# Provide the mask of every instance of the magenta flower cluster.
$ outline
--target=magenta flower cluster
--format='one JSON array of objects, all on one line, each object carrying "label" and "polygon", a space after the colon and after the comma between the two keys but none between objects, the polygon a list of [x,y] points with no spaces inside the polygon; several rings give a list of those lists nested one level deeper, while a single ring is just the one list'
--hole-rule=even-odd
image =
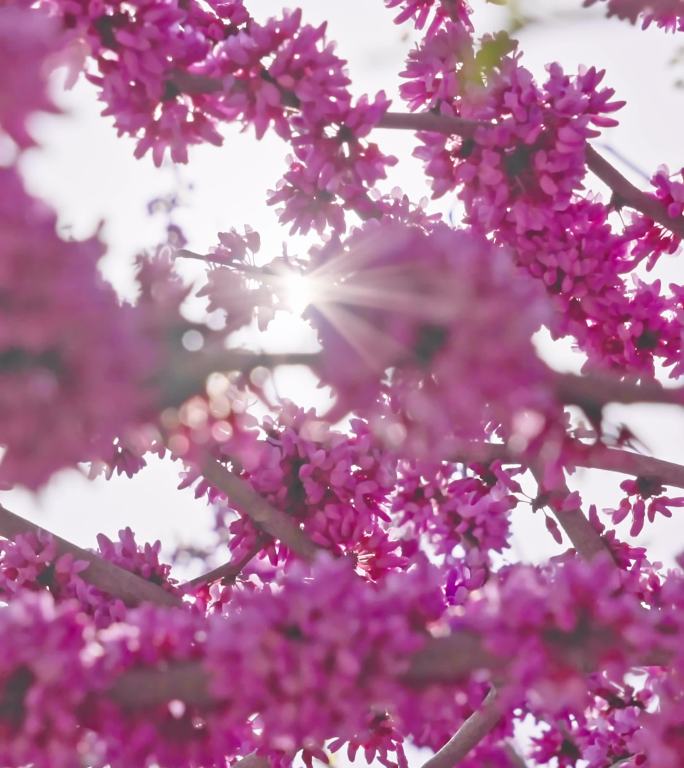
[{"label": "magenta flower cluster", "polygon": [[152,374],[144,338],[138,338],[138,313],[131,307],[121,307],[112,288],[100,278],[96,264],[105,249],[96,236],[81,242],[64,240],[56,233],[56,216],[47,206],[26,194],[16,170],[0,167],[0,225],[3,235],[0,244],[0,441],[7,449],[0,463],[0,480],[38,488],[58,469],[110,454],[113,441],[126,424],[133,424],[145,414],[153,396],[146,390],[145,381]]},{"label": "magenta flower cluster", "polygon": [[684,31],[684,3],[680,0],[606,0],[584,0],[585,7],[600,2],[606,2],[607,15],[616,17],[623,20],[627,20],[633,24],[640,23],[644,29],[654,23],[659,27],[669,31]]},{"label": "magenta flower cluster", "polygon": [[[595,66],[570,74],[554,61],[537,82],[509,34],[476,38],[470,6],[462,0],[384,0],[398,24],[410,23],[418,40],[403,68],[400,95],[411,111],[392,112],[386,94],[358,95],[324,25],[311,26],[297,7],[260,22],[240,0],[17,0],[0,6],[0,487],[42,488],[59,470],[131,476],[144,469],[149,454],[181,464],[181,485],[213,505],[217,546],[230,560],[183,584],[162,559],[162,542],[139,545],[131,528],[98,539],[98,551],[84,551],[0,508],[0,765],[58,768],[224,768],[332,764],[339,751],[393,768],[408,768],[407,745],[436,751],[432,768],[551,766],[562,768],[679,768],[684,752],[684,557],[668,571],[633,540],[659,519],[676,518],[684,504],[684,468],[638,453],[631,428],[609,423],[608,403],[651,401],[682,406],[681,388],[662,388],[656,375],[684,373],[684,287],[648,275],[679,250],[684,229],[684,171],[658,167],[646,192],[629,183],[593,146],[622,105]],[[228,222],[207,255],[192,251],[170,205],[167,241],[136,260],[139,296],[124,305],[100,275],[101,232],[79,242],[59,233],[56,213],[26,190],[20,173],[35,113],[56,111],[48,90],[50,72],[66,62],[74,76],[83,69],[119,133],[135,139],[137,157],[182,163],[196,144],[222,145],[221,126],[235,121],[261,138],[272,130],[291,147],[287,170],[266,198],[290,231],[312,241],[267,260],[258,231]],[[461,223],[382,185],[397,161],[373,141],[378,128],[415,131],[428,187],[463,208]],[[294,308],[291,286],[297,279],[311,295],[302,317],[318,337],[317,350],[273,353],[236,348],[234,332],[261,333]],[[280,399],[268,368],[302,363],[332,395],[325,413]],[[601,513],[567,485],[565,476],[582,466],[623,472],[618,502]],[[557,556],[540,566],[515,562],[515,522],[532,513],[542,515]],[[634,23],[682,31],[682,2],[607,1],[605,11]],[[587,356],[583,375],[559,374],[540,358],[534,337],[541,330],[570,341]],[[207,262],[207,280],[188,286],[174,267],[184,257]],[[607,201],[590,190],[590,172],[611,188]],[[185,302],[208,310],[205,320],[189,320]],[[520,724],[535,727],[523,748],[519,743]]]},{"label": "magenta flower cluster", "polygon": [[[3,702],[0,724],[5,734],[3,760],[15,766],[31,760],[65,766],[74,749],[94,764],[143,765],[152,758],[169,765],[218,765],[219,756],[257,750],[279,762],[302,748],[312,757],[320,756],[326,740],[336,736],[335,750],[345,743],[363,745],[369,759],[377,755],[388,765],[403,765],[401,734],[430,744],[426,722],[439,723],[441,718],[465,717],[487,688],[475,662],[472,677],[446,674],[438,683],[416,687],[414,666],[430,647],[476,635],[485,638],[480,653],[491,670],[506,669],[507,681],[498,693],[502,706],[525,707],[541,720],[564,724],[562,741],[554,728],[536,739],[535,755],[541,760],[571,754],[593,761],[627,748],[630,756],[663,760],[662,765],[676,767],[682,700],[678,684],[682,659],[676,633],[681,632],[683,591],[681,575],[671,574],[665,581],[649,570],[620,575],[607,559],[590,566],[573,559],[554,567],[509,566],[498,573],[497,584],[465,600],[457,615],[450,616],[441,597],[439,569],[420,562],[409,574],[392,574],[373,586],[358,577],[349,562],[322,558],[312,571],[298,565],[272,589],[236,595],[230,613],[205,619],[188,604],[187,609],[145,607],[126,611],[125,622],[97,627],[79,607],[79,596],[55,603],[49,594],[24,588],[14,593],[2,614],[3,636],[11,642],[2,660]],[[102,696],[135,670],[164,665],[182,675],[183,665],[204,663],[216,704],[207,712],[198,701],[139,704],[130,709]],[[648,667],[653,691],[634,692],[626,678],[634,664]],[[603,709],[610,727],[595,731],[591,722]],[[652,667],[662,653],[672,660],[667,670]],[[658,712],[647,706],[650,694],[662,699]],[[505,751],[483,743],[480,754],[496,754]],[[70,675],[68,694],[61,689],[64,670]],[[10,567],[4,559],[0,568],[5,578]]]}]

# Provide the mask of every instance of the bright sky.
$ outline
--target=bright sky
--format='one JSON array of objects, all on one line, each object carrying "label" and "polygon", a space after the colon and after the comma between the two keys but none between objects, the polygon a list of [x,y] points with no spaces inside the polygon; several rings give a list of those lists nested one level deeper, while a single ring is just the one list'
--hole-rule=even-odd
[{"label": "bright sky", "polygon": [[[192,150],[190,166],[154,168],[150,158],[133,160],[132,141],[117,139],[109,121],[101,118],[92,88],[83,81],[71,92],[58,97],[66,115],[36,119],[36,133],[43,147],[26,156],[23,166],[31,189],[57,207],[62,225],[76,236],[88,236],[102,220],[109,251],[101,267],[123,295],[131,295],[131,262],[138,249],[153,246],[164,233],[164,216],[149,218],[146,208],[151,199],[175,192],[183,202],[174,219],[183,227],[193,250],[203,252],[216,241],[216,232],[248,224],[262,233],[263,253],[277,255],[288,233],[278,226],[273,211],[265,205],[265,191],[273,187],[284,170],[285,145],[273,136],[258,142],[228,126],[224,148],[204,147]],[[540,75],[546,62],[557,59],[569,70],[582,63],[608,68],[606,80],[629,105],[619,114],[622,125],[600,141],[650,174],[663,161],[675,169],[684,163],[681,127],[684,123],[684,91],[672,87],[682,72],[667,65],[677,50],[677,38],[654,29],[644,33],[616,21],[603,20],[598,12],[579,10],[580,0],[556,0],[552,3],[527,1],[516,4],[529,16],[544,16],[546,21],[529,25],[519,34],[527,65]],[[3,504],[83,546],[93,546],[98,531],[113,535],[121,526],[130,525],[143,541],[160,537],[169,547],[181,540],[201,541],[210,524],[210,514],[202,502],[195,502],[190,491],[176,492],[177,468],[168,462],[151,462],[151,466],[133,479],[87,481],[75,471],[62,472],[38,496],[19,491],[2,494]],[[403,58],[414,40],[405,28],[396,28],[380,0],[302,0],[307,21],[329,20],[329,36],[338,41],[338,53],[349,60],[355,92],[396,91]],[[669,408],[639,408],[613,410],[615,421],[627,420],[658,457],[684,462],[684,416]],[[409,133],[382,131],[375,137],[384,149],[400,157],[387,188],[400,185],[415,201],[428,193],[418,164],[409,157],[414,141]],[[545,530],[542,517],[521,509],[515,516],[515,555],[534,560],[558,551]],[[680,550],[684,526],[677,519],[649,528],[642,537],[659,557],[670,558]],[[595,475],[580,482],[589,499],[601,507],[616,499],[617,478]],[[291,376],[279,378],[279,390],[302,404],[323,403],[322,394],[311,392],[311,381]],[[480,31],[498,29],[505,19],[505,10],[475,0]],[[310,338],[292,322],[271,337],[272,345],[290,348]],[[272,0],[252,0],[247,4],[257,17],[277,13],[283,5]],[[551,351],[545,343],[544,351],[558,368],[577,365],[563,345]],[[668,278],[682,280],[682,267],[673,259],[666,270]],[[188,276],[197,276],[202,265],[185,264]],[[548,6],[555,8],[553,18],[548,19]]]}]

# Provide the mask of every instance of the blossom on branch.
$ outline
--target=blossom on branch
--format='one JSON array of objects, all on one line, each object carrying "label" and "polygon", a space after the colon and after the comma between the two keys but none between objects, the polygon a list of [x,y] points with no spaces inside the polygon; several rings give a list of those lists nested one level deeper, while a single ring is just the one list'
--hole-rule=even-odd
[{"label": "blossom on branch", "polygon": [[123,425],[134,422],[153,400],[144,383],[151,374],[145,341],[136,337],[137,317],[131,307],[120,306],[113,289],[102,281],[96,266],[104,248],[96,236],[82,242],[62,240],[57,233],[55,213],[25,192],[16,171],[0,168],[0,225],[3,235],[0,245],[0,443],[7,447],[0,464],[0,478],[36,489],[57,470],[108,454]]}]

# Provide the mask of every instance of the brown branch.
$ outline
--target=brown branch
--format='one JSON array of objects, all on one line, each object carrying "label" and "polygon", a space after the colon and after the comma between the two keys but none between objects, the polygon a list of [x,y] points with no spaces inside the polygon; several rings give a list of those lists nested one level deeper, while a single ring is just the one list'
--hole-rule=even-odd
[{"label": "brown branch", "polygon": [[561,526],[569,538],[578,554],[589,561],[598,555],[608,554],[613,559],[612,554],[597,531],[593,527],[580,508],[569,510],[564,510],[556,506],[553,511]]},{"label": "brown branch", "polygon": [[233,768],[270,768],[271,764],[268,759],[254,752],[239,760],[233,765]]},{"label": "brown branch", "polygon": [[634,382],[621,380],[614,376],[597,374],[578,375],[566,373],[554,373],[556,395],[563,403],[581,405],[588,403],[600,407],[609,403],[633,404],[644,403],[684,405],[684,390],[680,387],[667,389],[655,381]]},{"label": "brown branch", "polygon": [[651,477],[657,479],[661,484],[684,489],[684,466],[671,462],[625,450],[616,449],[601,445],[587,446],[577,443],[573,447],[571,458],[573,464],[582,467],[617,472],[634,476]]},{"label": "brown branch", "polygon": [[186,588],[195,589],[200,586],[221,580],[225,583],[233,582],[246,566],[264,546],[264,541],[261,536],[257,536],[257,540],[255,544],[243,554],[240,558],[232,560],[219,566],[208,572],[184,583],[180,588]]},{"label": "brown branch", "polygon": [[433,638],[419,651],[412,658],[410,668],[404,676],[405,683],[412,686],[419,686],[433,683],[461,681],[475,670],[485,669],[496,672],[502,669],[505,663],[503,659],[487,651],[478,635],[467,631],[462,631],[443,637]]},{"label": "brown branch", "polygon": [[421,113],[407,113],[385,112],[376,126],[382,128],[433,132],[451,135],[458,135],[464,138],[473,138],[478,128],[487,127],[492,124],[485,121],[468,120],[458,117],[441,115],[429,112]]},{"label": "brown branch", "polygon": [[196,707],[209,708],[217,703],[210,693],[210,674],[198,660],[189,662],[175,662],[162,669],[151,667],[132,668],[120,676],[106,694],[123,709],[131,711],[153,707],[165,702],[177,699]]},{"label": "brown branch", "polygon": [[144,602],[170,607],[178,607],[183,605],[181,598],[164,590],[159,586],[136,575],[104,559],[100,556],[79,547],[16,515],[0,505],[0,535],[12,539],[21,534],[50,535],[54,541],[59,555],[70,554],[76,559],[87,562],[88,566],[79,576],[98,589],[116,598],[121,599],[127,606],[135,606]]},{"label": "brown branch", "polygon": [[[669,216],[664,206],[653,196],[638,189],[590,145],[587,145],[586,158],[588,168],[612,190],[615,204],[628,206],[642,213],[678,235],[684,238],[684,217],[673,218]],[[467,138],[472,138],[479,127],[485,127],[491,123],[466,120],[456,117],[431,113],[401,113],[387,112],[378,123],[378,127],[385,128],[435,132],[450,135],[457,135]]]},{"label": "brown branch", "polygon": [[[409,669],[401,678],[407,686],[418,688],[435,683],[461,683],[472,673],[483,670],[490,671],[493,684],[498,685],[505,682],[506,670],[511,659],[490,653],[480,636],[470,631],[457,631],[447,636],[429,639],[424,647],[412,656]],[[145,708],[176,699],[201,707],[209,708],[219,702],[211,694],[209,684],[210,673],[199,661],[173,662],[161,668],[139,668],[126,671],[107,692],[121,707],[131,710]],[[601,629],[589,628],[580,641],[571,633],[567,637],[558,633],[547,641],[557,644],[558,652],[581,672],[587,673],[595,669],[599,659],[619,642],[614,633]],[[661,666],[670,662],[662,653],[640,663],[651,666]],[[624,646],[624,637],[619,640]]]},{"label": "brown branch", "polygon": [[[588,445],[575,440],[568,443],[568,450],[566,464],[571,466],[608,471],[634,476],[650,477],[658,480],[661,484],[684,489],[684,466],[676,463],[622,449],[607,446],[601,443],[594,445]],[[526,466],[529,460],[523,453],[514,452],[506,443],[492,443],[476,441],[463,441],[457,445],[451,461],[471,463],[489,463],[497,460],[505,464],[515,464]]]},{"label": "brown branch", "polygon": [[[109,690],[107,695],[123,708],[129,710],[143,709],[175,699],[203,708],[209,708],[217,703],[210,691],[209,681],[210,675],[200,661],[173,662],[162,668],[144,667],[129,670],[120,677]],[[461,681],[476,669],[501,670],[505,665],[505,660],[486,651],[479,637],[471,632],[459,632],[446,637],[430,639],[424,648],[413,656],[410,668],[404,677],[406,683],[414,687],[431,683]]]},{"label": "brown branch", "polygon": [[486,697],[481,707],[468,718],[464,722],[454,735],[436,754],[423,764],[423,768],[451,768],[463,760],[468,754],[484,737],[488,735],[501,720],[501,712],[495,689],[492,688]]},{"label": "brown branch", "polygon": [[257,353],[239,349],[228,350],[222,347],[192,351],[178,350],[168,366],[158,384],[161,389],[160,400],[160,408],[177,406],[191,396],[204,389],[207,377],[214,372],[222,372],[239,371],[247,375],[257,367],[274,368],[278,366],[304,365],[313,366],[320,357],[319,353],[296,352],[274,353]]},{"label": "brown branch", "polygon": [[632,184],[614,167],[590,145],[587,145],[586,154],[587,164],[594,174],[604,182],[613,191],[613,201],[617,208],[626,205],[639,211],[645,215],[681,237],[684,237],[684,217],[673,218],[668,215],[667,211],[656,197],[642,191]]},{"label": "brown branch", "polygon": [[205,478],[213,485],[225,494],[238,511],[248,516],[258,528],[283,543],[293,552],[306,561],[311,561],[320,550],[301,529],[295,520],[282,511],[272,506],[244,480],[231,472],[214,459],[208,459],[201,470]]},{"label": "brown branch", "polygon": [[593,527],[580,508],[569,510],[564,510],[561,505],[570,494],[569,488],[563,480],[559,480],[553,488],[549,488],[544,485],[542,478],[542,468],[538,465],[532,465],[530,468],[539,485],[540,495],[548,494],[548,504],[579,555],[585,559],[590,561],[599,555],[609,555],[612,560],[613,555],[599,534]]}]

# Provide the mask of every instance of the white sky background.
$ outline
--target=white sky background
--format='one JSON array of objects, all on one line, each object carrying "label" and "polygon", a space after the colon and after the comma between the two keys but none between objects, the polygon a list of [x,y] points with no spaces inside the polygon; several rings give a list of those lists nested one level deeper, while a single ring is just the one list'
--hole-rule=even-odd
[{"label": "white sky background", "polygon": [[[230,126],[225,128],[225,146],[192,148],[188,166],[155,168],[149,156],[135,161],[132,141],[117,138],[109,120],[101,118],[93,89],[82,80],[73,91],[58,96],[66,115],[36,119],[35,132],[43,146],[24,158],[23,167],[30,189],[52,203],[59,211],[61,224],[77,237],[88,236],[103,219],[109,251],[101,266],[122,295],[131,295],[131,260],[141,248],[154,246],[164,234],[165,217],[149,218],[145,206],[155,197],[179,192],[183,205],[173,217],[183,228],[193,250],[203,252],[216,242],[216,233],[248,223],[262,234],[262,255],[278,255],[287,234],[265,203],[265,190],[273,188],[285,169],[286,145],[270,134],[260,142]],[[580,10],[580,0],[527,1],[518,4],[526,14],[544,19],[519,33],[525,64],[542,77],[544,63],[558,59],[569,71],[583,63],[607,68],[606,80],[628,104],[618,115],[621,125],[601,138],[597,145],[607,144],[650,174],[663,161],[674,170],[684,164],[681,136],[684,123],[684,91],[672,87],[684,69],[667,66],[683,39],[652,29],[645,33],[614,20],[604,20],[598,9]],[[176,492],[178,468],[170,462],[151,461],[149,467],[134,478],[89,481],[74,471],[64,471],[36,496],[19,490],[0,495],[7,507],[83,546],[94,546],[97,531],[113,536],[119,528],[130,524],[141,541],[159,538],[170,548],[180,540],[203,541],[211,523],[210,511],[188,491]],[[348,59],[355,94],[383,89],[395,96],[404,59],[415,38],[409,26],[397,27],[380,0],[301,0],[307,22],[329,21],[329,36],[338,42],[338,54]],[[618,422],[625,419],[657,456],[684,463],[684,414],[662,407],[614,408],[608,414]],[[409,156],[415,140],[409,132],[379,131],[374,138],[384,150],[400,157],[386,187],[401,186],[415,201],[429,193],[418,163]],[[515,513],[515,557],[538,559],[560,551],[544,528],[542,515],[522,508]],[[648,526],[639,541],[650,546],[652,556],[668,560],[683,549],[684,526],[676,509],[674,519]],[[620,476],[585,471],[580,478],[586,501],[602,507],[617,500]],[[310,380],[290,376],[279,379],[279,391],[303,405],[325,402],[321,394],[310,391]],[[474,0],[479,33],[500,28],[506,19],[505,10]],[[270,338],[274,346],[290,349],[311,339],[292,322]],[[577,367],[567,345],[544,345],[544,352],[557,368]],[[248,0],[247,4],[257,19],[280,12],[281,0]],[[684,279],[680,261],[671,259],[665,271],[670,279]],[[191,262],[183,267],[189,276],[201,274],[202,266]],[[626,539],[628,523],[619,530]],[[452,203],[439,201],[442,210]]]}]

